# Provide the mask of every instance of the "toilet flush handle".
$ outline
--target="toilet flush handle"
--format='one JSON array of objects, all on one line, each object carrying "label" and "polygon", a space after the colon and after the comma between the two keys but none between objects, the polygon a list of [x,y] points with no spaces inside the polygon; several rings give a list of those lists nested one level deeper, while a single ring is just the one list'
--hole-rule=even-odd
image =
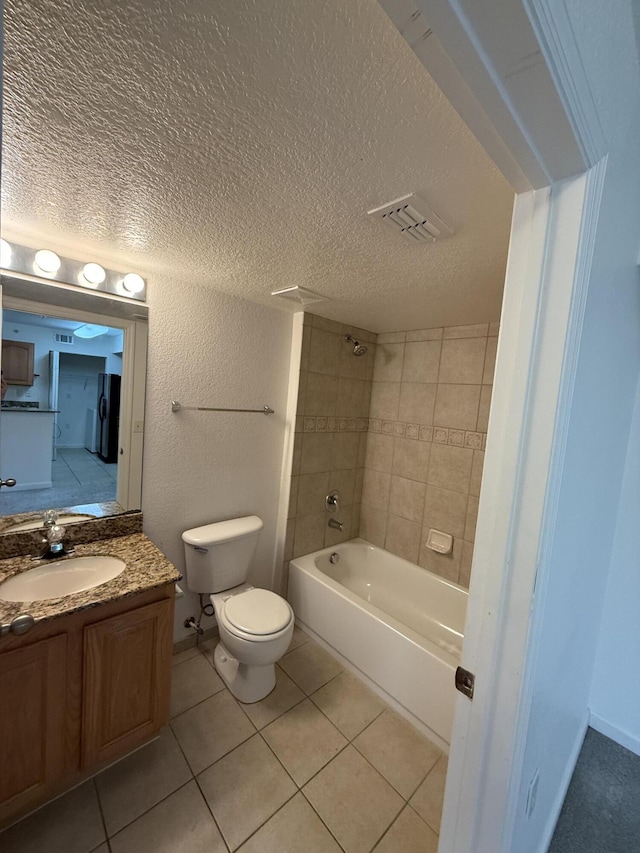
[{"label": "toilet flush handle", "polygon": [[208,553],[208,548],[207,548],[200,546],[194,545],[193,547],[196,552],[203,553]]}]

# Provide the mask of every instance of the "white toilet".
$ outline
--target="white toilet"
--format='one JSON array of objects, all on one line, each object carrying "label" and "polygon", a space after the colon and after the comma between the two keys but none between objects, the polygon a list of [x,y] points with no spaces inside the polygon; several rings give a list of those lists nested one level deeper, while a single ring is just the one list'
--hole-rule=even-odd
[{"label": "white toilet", "polygon": [[288,602],[273,592],[253,587],[245,582],[264,522],[257,516],[249,516],[210,524],[186,531],[182,535],[185,549],[187,585],[192,592],[210,594],[220,634],[220,641],[213,656],[216,669],[232,693],[243,703],[258,702],[272,691],[276,684],[275,664],[289,648],[294,628],[294,614]]}]

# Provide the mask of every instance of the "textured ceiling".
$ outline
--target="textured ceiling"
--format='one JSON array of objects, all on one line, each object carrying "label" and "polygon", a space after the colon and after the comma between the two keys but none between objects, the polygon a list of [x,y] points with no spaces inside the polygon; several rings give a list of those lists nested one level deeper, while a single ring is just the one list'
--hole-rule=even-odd
[{"label": "textured ceiling", "polygon": [[[2,193],[3,229],[9,235],[60,241],[58,245],[128,264],[150,276],[174,275],[290,311],[290,304],[269,297],[269,291],[299,283],[332,299],[311,308],[316,313],[377,331],[488,321],[499,317],[513,192],[374,0],[157,0],[5,0],[5,83]],[[365,214],[367,210],[415,190],[457,231],[454,236],[435,244],[413,246]]]}]

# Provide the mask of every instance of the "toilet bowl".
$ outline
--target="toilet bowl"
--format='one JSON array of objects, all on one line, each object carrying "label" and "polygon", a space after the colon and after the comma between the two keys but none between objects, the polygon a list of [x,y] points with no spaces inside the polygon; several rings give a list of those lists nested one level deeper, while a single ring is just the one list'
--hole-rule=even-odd
[{"label": "toilet bowl", "polygon": [[274,593],[244,584],[239,588],[209,596],[215,612],[220,634],[220,641],[214,653],[214,662],[216,669],[233,694],[243,703],[258,702],[274,689],[276,681],[275,664],[288,649],[293,635],[294,623],[293,611],[286,601]]},{"label": "toilet bowl", "polygon": [[185,531],[182,536],[185,548],[187,585],[191,591],[208,594],[213,606],[220,634],[220,642],[214,654],[215,668],[233,695],[243,703],[253,703],[261,700],[276,686],[275,664],[291,644],[294,626],[294,614],[289,604],[276,593],[250,585],[246,579],[263,523],[258,516],[249,516],[215,523]]}]

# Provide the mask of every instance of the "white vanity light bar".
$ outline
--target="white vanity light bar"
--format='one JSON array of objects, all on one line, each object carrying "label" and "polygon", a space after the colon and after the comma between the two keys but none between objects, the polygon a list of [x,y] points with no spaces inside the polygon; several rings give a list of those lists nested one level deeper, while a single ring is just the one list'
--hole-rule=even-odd
[{"label": "white vanity light bar", "polygon": [[36,277],[113,295],[130,300],[146,302],[147,283],[139,274],[132,272],[122,272],[105,268],[94,262],[80,261],[64,257],[49,249],[34,249],[2,239],[0,243],[1,254],[0,261],[0,271],[7,273],[13,272]]}]

